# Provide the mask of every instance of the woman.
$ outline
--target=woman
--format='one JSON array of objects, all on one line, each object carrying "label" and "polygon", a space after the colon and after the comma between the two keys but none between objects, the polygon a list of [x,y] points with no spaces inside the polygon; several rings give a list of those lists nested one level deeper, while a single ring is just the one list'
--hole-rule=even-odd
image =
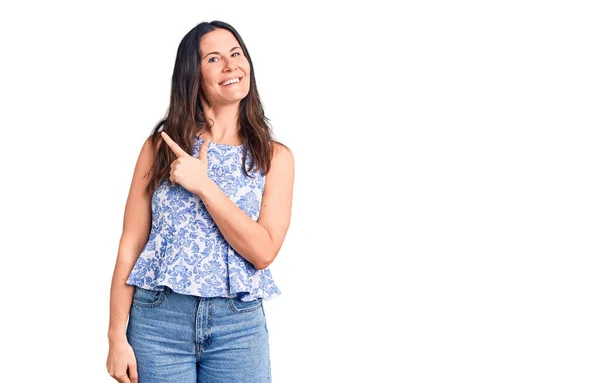
[{"label": "woman", "polygon": [[280,295],[268,267],[279,252],[290,224],[295,159],[287,147],[273,140],[258,93],[251,59],[243,40],[233,27],[223,22],[200,23],[184,37],[178,47],[173,76],[169,111],[145,142],[137,160],[125,210],[123,230],[111,287],[110,308],[108,371],[118,382],[271,382],[268,336],[263,301]]}]

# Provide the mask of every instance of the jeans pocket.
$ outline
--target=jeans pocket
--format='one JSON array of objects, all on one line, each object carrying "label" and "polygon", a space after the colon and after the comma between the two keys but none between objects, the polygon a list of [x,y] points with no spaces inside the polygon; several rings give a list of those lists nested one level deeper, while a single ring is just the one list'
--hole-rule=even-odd
[{"label": "jeans pocket", "polygon": [[254,311],[262,307],[262,298],[254,300],[248,301],[242,301],[238,296],[233,298],[228,298],[230,308],[234,313],[249,312]]},{"label": "jeans pocket", "polygon": [[132,303],[136,306],[141,307],[153,307],[157,306],[163,302],[164,296],[164,291],[159,291],[151,290],[135,286]]}]

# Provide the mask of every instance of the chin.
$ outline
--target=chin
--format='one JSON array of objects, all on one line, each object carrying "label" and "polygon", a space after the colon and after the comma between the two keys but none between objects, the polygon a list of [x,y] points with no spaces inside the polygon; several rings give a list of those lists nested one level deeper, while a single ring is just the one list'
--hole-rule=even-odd
[{"label": "chin", "polygon": [[238,93],[237,93],[232,97],[223,97],[227,100],[233,102],[242,100],[248,96],[249,92],[244,93],[246,94]]}]

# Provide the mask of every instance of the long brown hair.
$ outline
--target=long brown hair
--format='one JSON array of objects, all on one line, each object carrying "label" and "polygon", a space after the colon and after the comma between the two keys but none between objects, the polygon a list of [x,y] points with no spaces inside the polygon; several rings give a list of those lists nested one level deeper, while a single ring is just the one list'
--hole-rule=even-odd
[{"label": "long brown hair", "polygon": [[147,191],[151,195],[157,187],[169,178],[171,163],[176,160],[176,156],[160,136],[160,132],[164,131],[184,150],[191,153],[196,133],[199,129],[211,130],[212,125],[206,120],[200,99],[201,86],[200,59],[200,39],[205,34],[220,28],[230,31],[237,39],[250,65],[250,87],[248,95],[240,101],[239,122],[239,133],[243,146],[243,171],[246,176],[250,176],[245,166],[249,150],[251,157],[250,170],[261,170],[266,175],[270,169],[275,142],[269,120],[265,115],[256,85],[252,61],[246,46],[238,32],[230,25],[221,21],[212,21],[199,23],[185,35],[178,46],[172,78],[170,103],[166,116],[159,121],[153,129],[150,139],[155,155],[155,162],[151,170]]}]

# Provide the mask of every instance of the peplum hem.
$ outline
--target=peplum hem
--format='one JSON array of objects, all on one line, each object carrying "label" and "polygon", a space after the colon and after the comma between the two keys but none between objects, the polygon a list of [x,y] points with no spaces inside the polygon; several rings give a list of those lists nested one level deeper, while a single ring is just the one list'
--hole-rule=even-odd
[{"label": "peplum hem", "polygon": [[181,238],[175,233],[164,233],[171,236],[174,240],[167,240],[156,230],[151,232],[148,242],[142,251],[126,281],[128,285],[136,286],[146,289],[158,291],[164,291],[165,286],[180,294],[191,295],[201,297],[221,297],[232,298],[237,297],[243,301],[250,301],[260,299],[266,301],[281,295],[281,291],[274,283],[271,271],[267,268],[262,270],[257,269],[249,262],[242,257],[224,240],[213,243],[210,238],[205,239],[207,245],[204,250],[200,252],[200,247],[195,243],[190,246],[184,243],[178,249],[175,245],[181,242]]}]

